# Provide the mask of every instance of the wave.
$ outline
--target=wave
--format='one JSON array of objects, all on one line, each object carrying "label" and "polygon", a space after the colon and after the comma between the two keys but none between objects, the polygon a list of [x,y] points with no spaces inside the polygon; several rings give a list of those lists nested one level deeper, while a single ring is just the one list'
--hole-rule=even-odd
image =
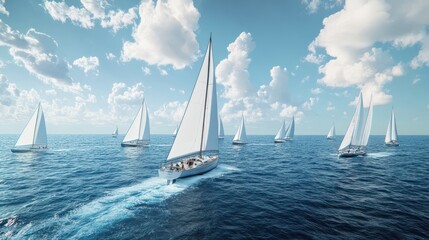
[{"label": "wave", "polygon": [[37,235],[37,232],[42,231],[46,228],[58,227],[58,231],[49,237],[56,239],[76,239],[87,238],[101,232],[109,227],[122,220],[128,219],[134,215],[133,209],[139,205],[144,204],[157,204],[173,196],[178,194],[206,179],[211,178],[216,178],[235,171],[239,171],[238,168],[224,164],[220,164],[217,168],[205,174],[183,179],[179,179],[176,184],[166,185],[166,180],[158,177],[152,177],[134,185],[117,189],[106,196],[96,199],[70,212],[65,217],[55,217],[37,225],[30,223],[24,226],[14,237],[19,239]]}]

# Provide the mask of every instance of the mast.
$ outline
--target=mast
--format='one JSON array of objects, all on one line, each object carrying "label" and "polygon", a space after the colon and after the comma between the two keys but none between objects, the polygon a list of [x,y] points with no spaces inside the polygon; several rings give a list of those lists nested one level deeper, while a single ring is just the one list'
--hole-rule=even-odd
[{"label": "mast", "polygon": [[207,81],[206,85],[205,98],[203,116],[203,121],[201,137],[200,148],[199,156],[202,157],[202,150],[204,133],[205,121],[206,110],[207,102],[208,88],[209,84],[210,68],[211,52],[212,36],[210,35],[209,43],[209,47],[208,64]]},{"label": "mast", "polygon": [[32,147],[34,147],[35,141],[36,129],[38,124],[37,124],[39,120],[38,119],[39,114],[40,110],[40,101],[37,109],[37,111],[36,120],[33,132],[33,134]]},{"label": "mast", "polygon": [[144,100],[145,101],[143,97],[143,99],[141,108],[140,115],[139,128],[137,142],[138,142],[140,138],[141,129],[141,125],[143,113]]}]

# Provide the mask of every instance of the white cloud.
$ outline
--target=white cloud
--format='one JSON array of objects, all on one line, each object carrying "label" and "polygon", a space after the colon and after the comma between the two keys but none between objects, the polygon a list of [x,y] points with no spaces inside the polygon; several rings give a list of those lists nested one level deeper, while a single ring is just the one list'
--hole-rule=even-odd
[{"label": "white cloud", "polygon": [[155,118],[160,119],[169,120],[178,123],[180,122],[182,118],[187,105],[187,101],[186,101],[182,103],[178,101],[173,101],[166,104],[165,104],[155,111],[154,114]]},{"label": "white cloud", "polygon": [[303,109],[310,110],[311,110],[314,105],[318,102],[319,98],[317,97],[310,97],[309,99],[302,104]]},{"label": "white cloud", "polygon": [[143,71],[145,75],[151,75],[151,70],[147,67],[142,67],[142,71]]},{"label": "white cloud", "polygon": [[8,16],[9,16],[9,13],[6,9],[4,5],[6,0],[0,0],[0,13],[4,14]]},{"label": "white cloud", "polygon": [[245,97],[247,98],[236,99],[232,99],[224,104],[220,111],[220,115],[224,117],[221,119],[225,122],[229,122],[240,119],[243,114],[247,122],[254,122],[262,119],[264,115],[264,107],[266,104],[259,102],[257,98]]},{"label": "white cloud", "polygon": [[53,89],[48,89],[50,90],[46,90],[45,93],[46,95],[55,96],[57,95],[57,92]]},{"label": "white cloud", "polygon": [[140,104],[141,104],[142,101],[144,96],[143,86],[144,87],[142,83],[138,83],[130,87],[127,87],[125,83],[121,82],[117,82],[112,85],[112,90],[108,97],[108,103],[114,107],[119,105]]},{"label": "white cloud", "polygon": [[[424,52],[426,31],[429,21],[429,2],[421,0],[414,1],[412,5],[405,1],[396,0],[387,2],[383,0],[364,0],[360,1],[346,1],[343,9],[323,20],[324,26],[317,37],[309,46],[309,53],[316,54],[317,48],[323,48],[332,59],[318,69],[323,75],[319,82],[331,87],[346,87],[355,86],[365,91],[374,90],[374,104],[385,104],[391,101],[391,96],[383,90],[384,85],[395,78],[404,74],[404,69],[401,63],[395,63],[389,52],[379,47],[374,47],[379,43],[400,49],[420,43],[423,45],[419,54],[411,63],[411,67],[417,67],[426,62]],[[366,94],[365,98],[369,98],[370,94]]]},{"label": "white cloud", "polygon": [[418,77],[417,77],[412,81],[412,85],[414,85],[418,83],[421,79]]},{"label": "white cloud", "polygon": [[158,70],[161,76],[167,76],[168,74],[167,70],[163,69],[159,67],[158,66]]},{"label": "white cloud", "polygon": [[19,91],[14,83],[10,83],[7,78],[7,77],[2,74],[0,74],[0,103],[1,105],[10,106],[14,104],[16,99],[19,95]]},{"label": "white cloud", "polygon": [[116,58],[116,56],[112,53],[108,52],[110,53],[106,53],[106,59],[108,60],[112,60]]},{"label": "white cloud", "polygon": [[254,49],[255,45],[253,41],[250,33],[242,32],[233,43],[229,44],[227,48],[229,53],[227,57],[220,62],[217,66],[215,71],[217,83],[223,85],[224,91],[222,97],[230,99],[238,99],[248,97],[251,92],[251,84],[249,80],[249,74],[247,69],[250,62],[249,53]]},{"label": "white cloud", "polygon": [[427,66],[429,66],[429,36],[426,36],[421,42],[421,48],[418,54],[415,58],[413,58],[410,64],[410,66],[414,69],[416,69],[424,65]]},{"label": "white cloud", "polygon": [[9,52],[16,64],[23,66],[29,72],[45,83],[54,85],[56,87],[64,91],[78,92],[82,91],[81,87],[79,83],[73,83],[72,79],[69,75],[69,63],[59,58],[56,53],[58,46],[57,42],[48,35],[38,32],[34,29],[29,29],[26,34],[21,34],[19,31],[13,30],[6,24],[0,20],[0,46],[5,46],[9,48]]},{"label": "white cloud", "polygon": [[324,55],[321,54],[317,55],[313,53],[309,53],[309,55],[308,53],[304,60],[310,63],[319,64],[321,64],[322,63],[324,59]]},{"label": "white cloud", "polygon": [[86,74],[91,71],[95,71],[95,74],[98,75],[98,71],[99,61],[97,57],[96,56],[92,56],[88,57],[83,56],[83,57],[76,59],[72,64],[76,66],[82,68],[85,73]]},{"label": "white cloud", "polygon": [[310,13],[315,13],[321,6],[327,9],[333,8],[339,6],[343,4],[343,0],[330,0],[326,1],[316,0],[301,0],[301,3],[305,5],[309,12]]},{"label": "white cloud", "polygon": [[304,113],[303,112],[299,110],[297,106],[288,105],[286,104],[282,104],[281,109],[280,116],[284,118],[290,118],[295,117],[296,122],[300,122],[302,119],[304,115]]},{"label": "white cloud", "polygon": [[95,21],[100,21],[100,26],[104,28],[111,28],[115,33],[119,30],[133,24],[137,16],[135,8],[131,8],[125,12],[121,10],[111,10],[106,13],[106,8],[110,5],[104,0],[81,0],[82,7],[69,6],[64,2],[49,1],[45,0],[43,6],[44,8],[53,19],[63,23],[69,20],[75,25],[88,29],[92,29],[95,25]]},{"label": "white cloud", "polygon": [[311,88],[311,93],[315,95],[317,95],[321,93],[323,91],[319,88],[313,88],[312,90]]},{"label": "white cloud", "polygon": [[269,85],[261,85],[257,93],[258,96],[272,103],[273,102],[287,103],[290,99],[287,89],[288,85],[287,73],[287,69],[285,68],[282,69],[280,66],[274,66],[270,71],[271,80]]},{"label": "white cloud", "polygon": [[326,109],[328,111],[333,111],[337,108],[334,106],[333,106],[332,102],[328,102],[328,105]]},{"label": "white cloud", "polygon": [[198,28],[198,22],[200,15],[198,11],[194,6],[192,0],[175,0],[157,1],[156,4],[151,0],[143,0],[139,8],[140,22],[134,29],[132,35],[134,41],[126,41],[123,45],[121,57],[122,61],[138,60],[142,60],[152,65],[163,66],[170,65],[175,69],[182,69],[189,65],[197,59],[199,52],[199,48],[195,32]]}]

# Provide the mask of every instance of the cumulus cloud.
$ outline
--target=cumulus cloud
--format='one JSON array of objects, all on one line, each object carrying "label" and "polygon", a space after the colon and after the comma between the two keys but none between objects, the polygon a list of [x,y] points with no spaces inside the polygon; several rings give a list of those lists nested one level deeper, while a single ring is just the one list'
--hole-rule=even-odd
[{"label": "cumulus cloud", "polygon": [[326,9],[334,8],[343,4],[343,0],[330,0],[326,1],[316,0],[302,0],[301,3],[304,4],[309,12],[310,13],[315,13],[320,7],[324,7]]},{"label": "cumulus cloud", "polygon": [[328,111],[333,111],[337,108],[334,106],[333,106],[332,102],[328,102],[328,105],[326,109]]},{"label": "cumulus cloud", "polygon": [[142,70],[145,75],[151,75],[151,70],[147,67],[142,67]]},{"label": "cumulus cloud", "polygon": [[250,33],[242,32],[237,38],[237,39],[228,46],[227,49],[229,53],[227,57],[220,62],[217,66],[215,71],[217,83],[221,84],[224,88],[222,95],[222,97],[230,99],[237,99],[246,97],[250,94],[251,90],[251,84],[249,79],[248,66],[251,60],[249,57],[249,53],[254,49],[255,45],[253,41]]},{"label": "cumulus cloud", "polygon": [[189,65],[196,60],[199,54],[199,48],[195,32],[198,28],[198,22],[200,15],[198,11],[194,6],[192,0],[160,0],[155,3],[151,0],[143,0],[140,5],[139,9],[140,23],[132,30],[133,41],[126,41],[123,45],[121,57],[122,61],[138,60],[142,60],[151,65],[163,66],[170,65],[175,69],[182,69]]},{"label": "cumulus cloud", "polygon": [[46,84],[51,84],[60,89],[65,91],[78,92],[82,90],[79,83],[74,83],[69,75],[69,71],[70,67],[69,63],[64,60],[59,58],[56,53],[58,46],[57,42],[48,35],[38,32],[34,29],[30,29],[24,34],[12,29],[0,20],[0,46],[5,46],[9,48],[9,52],[16,64],[23,66],[28,71]]},{"label": "cumulus cloud", "polygon": [[296,106],[284,104],[282,104],[281,109],[280,116],[284,118],[290,118],[295,117],[296,122],[300,122],[302,119],[302,118],[304,115],[303,111],[299,110],[300,109]]},{"label": "cumulus cloud", "polygon": [[0,103],[1,105],[10,106],[14,104],[16,99],[19,95],[19,91],[14,83],[10,83],[7,78],[7,77],[2,74],[0,74]]},{"label": "cumulus cloud", "polygon": [[76,59],[73,63],[73,65],[78,66],[76,67],[82,68],[85,73],[86,74],[91,71],[95,71],[96,75],[98,75],[98,71],[99,61],[97,57],[96,56],[92,56],[88,57],[83,56],[83,57]]},{"label": "cumulus cloud", "polygon": [[180,122],[182,118],[188,102],[186,101],[182,103],[178,101],[174,101],[170,102],[167,102],[169,103],[163,105],[158,109],[154,112],[155,119],[156,118],[162,120],[171,120],[177,123],[179,123]]},{"label": "cumulus cloud", "polygon": [[4,5],[6,0],[0,0],[0,13],[7,15],[9,15],[9,13],[6,9]]},{"label": "cumulus cloud", "polygon": [[270,71],[271,80],[268,85],[261,85],[257,93],[258,96],[265,99],[269,102],[276,102],[285,103],[289,102],[288,85],[287,72],[287,68],[283,68],[283,69],[279,66],[274,66]]},{"label": "cumulus cloud", "polygon": [[318,102],[319,98],[317,97],[310,97],[309,99],[302,104],[303,109],[310,110],[311,110],[314,105]]},{"label": "cumulus cloud", "polygon": [[113,106],[124,105],[135,104],[133,105],[140,104],[142,102],[144,95],[143,87],[144,87],[142,83],[138,83],[130,87],[127,87],[126,83],[121,82],[117,82],[113,84],[111,92],[108,97],[108,103]]},{"label": "cumulus cloud", "polygon": [[108,60],[112,60],[116,58],[116,56],[112,53],[106,53],[106,59]]},{"label": "cumulus cloud", "polygon": [[99,21],[102,28],[111,28],[115,33],[119,30],[133,24],[137,16],[136,9],[131,7],[128,11],[116,10],[111,10],[107,12],[106,7],[110,5],[104,0],[81,0],[82,7],[69,6],[64,2],[60,2],[45,0],[43,6],[44,8],[53,19],[65,23],[68,19],[75,25],[88,29],[92,29],[95,25],[95,22]]},{"label": "cumulus cloud", "polygon": [[[309,46],[309,53],[317,54],[318,49],[324,49],[330,60],[319,68],[319,72],[324,75],[317,81],[331,87],[345,87],[356,86],[364,91],[371,90],[375,91],[373,98],[374,104],[385,104],[391,101],[391,96],[383,89],[385,84],[404,74],[403,65],[394,61],[389,52],[380,47],[374,47],[379,43],[392,46],[399,50],[420,43],[424,44],[429,18],[427,12],[429,8],[429,1],[417,0],[411,4],[398,0],[393,1],[373,0],[363,0],[361,1],[346,1],[342,10],[324,19],[324,26],[317,37]],[[425,62],[423,52],[421,56],[411,62],[411,66],[417,67]],[[366,99],[372,94],[365,94]]]},{"label": "cumulus cloud", "polygon": [[319,88],[313,88],[312,90],[311,88],[311,93],[315,95],[317,95],[321,93],[323,91]]}]

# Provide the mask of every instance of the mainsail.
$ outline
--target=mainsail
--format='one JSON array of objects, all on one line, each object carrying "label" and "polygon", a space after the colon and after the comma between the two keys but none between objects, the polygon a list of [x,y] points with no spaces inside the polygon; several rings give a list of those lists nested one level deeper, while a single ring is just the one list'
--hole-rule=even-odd
[{"label": "mainsail", "polygon": [[205,57],[192,93],[190,98],[175,139],[168,155],[167,160],[171,161],[179,158],[196,154],[202,155],[205,151],[218,151],[218,120],[217,105],[216,84],[214,74],[212,47],[211,37],[210,39],[205,56]]},{"label": "mainsail", "polygon": [[150,141],[150,135],[149,116],[144,98],[143,101],[138,113],[135,118],[124,138],[122,142],[141,141]]},{"label": "mainsail", "polygon": [[247,142],[247,136],[245,126],[244,120],[244,116],[242,115],[241,123],[234,137],[233,141]]},{"label": "mainsail", "polygon": [[332,139],[336,137],[335,126],[336,125],[332,125],[332,126],[328,133],[327,137],[328,139]]},{"label": "mainsail", "polygon": [[294,137],[294,130],[295,128],[294,117],[293,115],[292,122],[290,124],[286,133],[285,139],[293,139]]},{"label": "mainsail", "polygon": [[389,143],[393,141],[398,141],[397,132],[396,121],[395,114],[393,109],[392,107],[391,115],[387,130],[385,138],[385,143]]},{"label": "mainsail", "polygon": [[47,147],[47,136],[44,115],[41,104],[39,102],[38,107],[34,113],[24,129],[14,147],[27,147],[25,146],[34,147]]},{"label": "mainsail", "polygon": [[280,128],[275,137],[274,140],[279,140],[284,139],[285,135],[285,121],[283,120],[281,128]]},{"label": "mainsail", "polygon": [[224,130],[222,120],[220,117],[220,114],[219,116],[219,120],[218,118],[219,122],[219,127],[218,125],[219,130],[218,128],[219,132],[218,137],[222,139],[223,137],[224,139]]}]

